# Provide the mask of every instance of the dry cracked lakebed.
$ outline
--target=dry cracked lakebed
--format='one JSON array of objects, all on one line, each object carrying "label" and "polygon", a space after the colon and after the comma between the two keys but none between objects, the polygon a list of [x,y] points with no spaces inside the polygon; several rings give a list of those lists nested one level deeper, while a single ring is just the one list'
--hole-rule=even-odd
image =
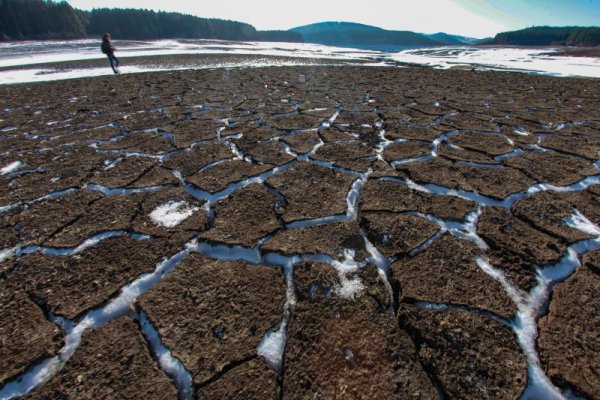
[{"label": "dry cracked lakebed", "polygon": [[71,399],[505,399],[600,398],[600,128],[600,81],[495,72],[338,66],[301,66],[149,73],[0,87],[0,398]]}]

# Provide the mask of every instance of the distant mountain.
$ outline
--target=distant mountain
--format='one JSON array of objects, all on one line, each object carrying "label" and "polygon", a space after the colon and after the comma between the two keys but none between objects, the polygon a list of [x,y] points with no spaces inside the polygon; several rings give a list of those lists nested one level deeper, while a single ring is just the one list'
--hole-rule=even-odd
[{"label": "distant mountain", "polygon": [[469,45],[476,44],[482,39],[478,39],[469,37],[448,34],[443,32],[432,34],[425,34],[423,35],[433,40],[442,44],[450,46],[457,45]]},{"label": "distant mountain", "polygon": [[289,29],[291,31],[301,34],[305,42],[334,46],[358,48],[385,51],[396,51],[408,48],[435,46],[441,45],[441,43],[433,40],[424,35],[409,31],[393,31],[362,24],[345,22],[322,22]]},{"label": "distant mountain", "polygon": [[559,45],[572,46],[596,46],[600,45],[600,28],[596,27],[557,27],[542,26],[538,27],[532,27],[521,30],[501,33],[497,34],[494,39],[485,44],[513,45],[528,46],[555,46]]}]

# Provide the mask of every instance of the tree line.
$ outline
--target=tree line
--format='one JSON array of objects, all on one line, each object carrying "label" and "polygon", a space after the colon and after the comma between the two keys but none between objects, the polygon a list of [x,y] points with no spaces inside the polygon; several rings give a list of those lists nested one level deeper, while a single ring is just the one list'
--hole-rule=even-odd
[{"label": "tree line", "polygon": [[600,28],[596,27],[556,27],[541,26],[537,27],[532,27],[521,30],[509,32],[505,32],[497,34],[491,43],[494,44],[510,45],[533,46],[550,46],[554,45],[573,46],[595,46],[600,45]]},{"label": "tree line", "polygon": [[302,36],[293,32],[281,31],[257,31],[252,25],[229,20],[201,18],[190,15],[172,12],[159,12],[141,9],[110,9],[106,8],[83,11],[74,8],[64,1],[42,0],[0,0],[0,40],[69,39],[101,36],[105,32],[110,32],[113,37],[120,39],[152,39],[175,38],[239,40],[247,41],[260,40],[302,42]]}]

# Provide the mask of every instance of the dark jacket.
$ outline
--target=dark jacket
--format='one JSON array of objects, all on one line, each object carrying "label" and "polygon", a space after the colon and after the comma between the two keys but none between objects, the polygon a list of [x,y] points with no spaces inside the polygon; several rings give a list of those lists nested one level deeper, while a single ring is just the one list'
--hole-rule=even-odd
[{"label": "dark jacket", "polygon": [[101,45],[101,49],[102,53],[107,54],[111,54],[113,53],[115,49],[111,44],[109,40],[103,40]]}]

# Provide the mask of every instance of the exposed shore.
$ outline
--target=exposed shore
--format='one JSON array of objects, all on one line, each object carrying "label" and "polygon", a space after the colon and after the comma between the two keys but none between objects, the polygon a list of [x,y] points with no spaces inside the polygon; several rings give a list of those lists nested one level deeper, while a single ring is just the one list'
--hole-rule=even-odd
[{"label": "exposed shore", "polygon": [[[312,65],[286,66],[307,59],[265,58],[267,64],[284,65],[255,68],[221,68],[130,74],[0,86],[0,301],[0,398],[16,398],[31,390],[30,398],[231,398],[282,399],[321,398],[560,398],[566,390],[592,398],[600,397],[596,373],[600,271],[600,129],[600,80],[535,76],[519,73],[355,65],[357,60],[308,60]],[[154,56],[135,61],[151,67],[160,63],[252,63],[256,56]],[[66,70],[107,66],[104,59],[52,65]]]}]

